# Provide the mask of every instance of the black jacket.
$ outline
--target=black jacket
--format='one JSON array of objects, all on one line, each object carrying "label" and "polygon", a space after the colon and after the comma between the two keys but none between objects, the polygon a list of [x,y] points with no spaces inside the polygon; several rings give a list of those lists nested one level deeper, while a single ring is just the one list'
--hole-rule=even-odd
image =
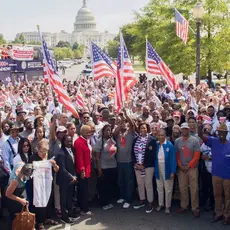
[{"label": "black jacket", "polygon": [[[150,135],[149,134],[148,140],[146,146],[144,160],[144,167],[146,168],[153,167],[155,166],[156,154],[156,149],[157,145],[156,144],[156,140]],[[137,163],[136,158],[134,151],[134,147],[136,142],[138,138],[139,137],[135,138],[132,149],[132,159],[134,166]]]},{"label": "black jacket", "polygon": [[[57,157],[57,163],[60,168],[57,174],[57,179],[56,181],[58,186],[69,186],[70,184],[73,180],[73,176],[75,176],[76,175],[76,171],[74,162],[72,157],[65,148],[61,148],[61,150]],[[73,152],[74,154],[74,151]]]}]

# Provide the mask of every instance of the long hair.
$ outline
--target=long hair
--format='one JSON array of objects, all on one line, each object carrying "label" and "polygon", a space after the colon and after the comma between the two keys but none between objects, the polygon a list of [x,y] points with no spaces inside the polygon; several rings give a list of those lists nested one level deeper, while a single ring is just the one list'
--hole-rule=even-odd
[{"label": "long hair", "polygon": [[102,128],[101,133],[102,142],[101,151],[103,151],[104,145],[104,133],[106,128],[110,127],[111,129],[111,125],[109,124],[107,124]]},{"label": "long hair", "polygon": [[37,137],[37,130],[38,128],[42,128],[43,130],[43,138],[46,138],[45,134],[45,130],[44,126],[37,126],[35,130],[35,134],[34,135],[36,139]]},{"label": "long hair", "polygon": [[[30,158],[32,154],[32,148],[30,142],[27,138],[21,138],[18,145],[18,154],[19,154],[21,158],[24,163],[28,163],[28,160]],[[28,143],[29,150],[28,151],[28,159],[26,157],[23,151],[23,147],[24,143]]]}]

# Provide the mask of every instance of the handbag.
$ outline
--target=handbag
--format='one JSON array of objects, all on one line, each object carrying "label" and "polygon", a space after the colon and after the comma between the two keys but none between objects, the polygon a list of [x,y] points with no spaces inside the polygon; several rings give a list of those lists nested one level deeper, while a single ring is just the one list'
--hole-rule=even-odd
[{"label": "handbag", "polygon": [[16,213],[16,215],[13,221],[12,230],[34,230],[35,228],[35,215],[34,213],[30,213],[28,209],[28,205],[27,205],[23,207],[21,212],[20,213]]}]

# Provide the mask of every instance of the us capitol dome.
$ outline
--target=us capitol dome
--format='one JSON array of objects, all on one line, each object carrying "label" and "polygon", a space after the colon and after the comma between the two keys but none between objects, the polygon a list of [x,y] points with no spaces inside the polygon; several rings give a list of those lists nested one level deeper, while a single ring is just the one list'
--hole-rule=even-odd
[{"label": "us capitol dome", "polygon": [[97,31],[97,26],[95,17],[92,12],[87,6],[87,0],[83,0],[83,4],[79,11],[78,12],[76,17],[75,18],[74,26],[74,30],[72,34],[72,43],[76,42],[81,45],[84,45],[87,50],[89,51],[90,43],[90,41],[92,41],[102,48],[106,47],[108,42],[109,41],[114,39],[116,35],[114,34],[110,34],[108,31],[102,32]]},{"label": "us capitol dome", "polygon": [[84,0],[82,8],[79,10],[77,15],[75,19],[74,27],[74,31],[79,32],[87,30],[95,31],[96,29],[96,22],[95,18],[93,14],[89,8],[87,8],[87,5],[86,0]]}]

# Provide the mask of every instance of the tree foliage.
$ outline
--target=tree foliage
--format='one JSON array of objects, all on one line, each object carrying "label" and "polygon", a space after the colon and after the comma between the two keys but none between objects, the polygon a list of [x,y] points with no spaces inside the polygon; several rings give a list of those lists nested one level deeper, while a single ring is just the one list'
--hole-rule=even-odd
[{"label": "tree foliage", "polygon": [[4,38],[2,34],[0,34],[0,45],[5,44],[6,44],[6,40]]},{"label": "tree foliage", "polygon": [[[188,75],[195,72],[196,56],[196,36],[190,29],[188,42],[186,46],[181,39],[176,36],[175,31],[175,27],[174,10],[167,0],[151,0],[149,4],[139,13],[136,13],[136,19],[134,23],[125,25],[122,29],[123,34],[130,56],[139,56],[140,60],[145,61],[146,51],[146,36],[148,36],[148,40],[153,46],[164,61],[171,69],[175,74],[182,73]],[[203,0],[203,4],[206,13],[202,22],[201,31],[201,74],[206,75],[208,71],[212,71],[223,72],[224,70],[229,68],[230,52],[229,39],[230,41],[230,17],[228,5],[230,0]],[[191,12],[197,1],[195,0],[174,0],[174,5],[183,16],[189,20],[191,28],[195,31],[196,29],[196,23],[192,16]],[[108,43],[108,53],[113,57],[117,56],[116,46],[118,46],[119,37],[116,37],[114,41]]]},{"label": "tree foliage", "polygon": [[79,48],[79,44],[76,42],[75,42],[72,47],[72,50],[77,50]]},{"label": "tree foliage", "polygon": [[63,47],[70,48],[71,48],[71,46],[69,42],[65,41],[59,41],[57,45],[56,46],[56,47],[65,48]]},{"label": "tree foliage", "polygon": [[71,59],[75,58],[77,59],[82,58],[84,51],[84,46],[79,46],[78,49],[76,49],[72,50],[71,48],[67,47],[58,47],[54,48],[56,58],[58,59],[56,60],[62,60],[66,58],[70,58]]},{"label": "tree foliage", "polygon": [[119,43],[117,40],[111,40],[110,42],[109,40],[107,47],[108,53],[111,58],[117,58],[118,53],[118,49]]},{"label": "tree foliage", "polygon": [[17,38],[12,42],[15,44],[25,44],[25,39],[23,34],[21,33],[18,38]]}]

